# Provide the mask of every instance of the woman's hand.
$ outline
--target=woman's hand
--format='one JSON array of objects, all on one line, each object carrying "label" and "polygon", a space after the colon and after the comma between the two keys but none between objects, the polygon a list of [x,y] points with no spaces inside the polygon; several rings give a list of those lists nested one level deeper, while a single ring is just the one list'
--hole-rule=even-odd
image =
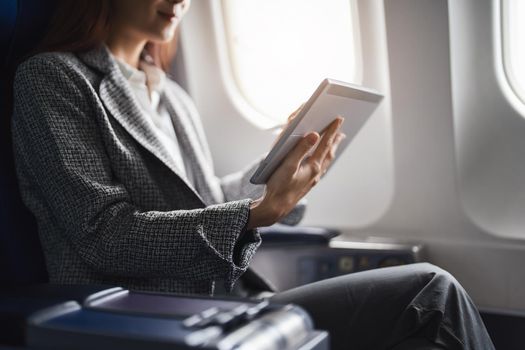
[{"label": "woman's hand", "polygon": [[[337,147],[345,135],[339,132],[340,127],[343,121],[343,117],[338,117],[320,134],[313,132],[304,136],[286,157],[267,182],[265,194],[259,199],[253,202],[250,209],[250,218],[247,225],[247,229],[271,225],[285,216],[296,206],[297,202],[317,184],[330,165],[334,158]],[[307,157],[308,153],[318,143],[317,147],[311,156]]]}]

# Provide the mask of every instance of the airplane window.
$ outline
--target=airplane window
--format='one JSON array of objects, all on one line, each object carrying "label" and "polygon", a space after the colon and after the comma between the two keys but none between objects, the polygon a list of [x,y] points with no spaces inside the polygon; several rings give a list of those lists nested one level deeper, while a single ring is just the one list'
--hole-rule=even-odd
[{"label": "airplane window", "polygon": [[525,1],[521,0],[508,0],[504,2],[503,11],[503,33],[505,67],[507,76],[512,87],[520,98],[525,102],[525,44],[523,40],[525,37]]},{"label": "airplane window", "polygon": [[316,0],[223,0],[222,4],[226,36],[234,79],[242,95],[251,106],[263,116],[269,118],[274,125],[286,122],[287,116],[304,102],[324,78],[328,77],[351,82],[358,83],[360,78],[356,46],[356,27],[354,1],[348,0],[334,0],[327,2],[320,2]]}]

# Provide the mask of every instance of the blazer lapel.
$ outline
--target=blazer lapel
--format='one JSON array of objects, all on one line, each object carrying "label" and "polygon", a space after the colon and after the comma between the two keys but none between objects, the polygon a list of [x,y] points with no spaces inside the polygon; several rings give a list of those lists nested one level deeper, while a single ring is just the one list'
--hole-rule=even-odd
[{"label": "blazer lapel", "polygon": [[79,55],[84,62],[105,74],[99,86],[99,95],[104,105],[111,114],[135,140],[156,157],[182,180],[186,185],[203,203],[207,203],[196,190],[180,172],[175,163],[171,157],[160,142],[153,128],[146,120],[147,116],[142,111],[137,103],[127,82],[121,72],[119,68],[106,47],[102,47]]},{"label": "blazer lapel", "polygon": [[167,88],[161,97],[171,116],[172,120],[179,144],[186,157],[190,162],[190,166],[194,175],[195,186],[207,204],[215,204],[223,201],[223,195],[219,185],[215,183],[217,179],[203,151],[202,146],[199,142],[199,138],[193,126],[190,114],[177,97]]}]

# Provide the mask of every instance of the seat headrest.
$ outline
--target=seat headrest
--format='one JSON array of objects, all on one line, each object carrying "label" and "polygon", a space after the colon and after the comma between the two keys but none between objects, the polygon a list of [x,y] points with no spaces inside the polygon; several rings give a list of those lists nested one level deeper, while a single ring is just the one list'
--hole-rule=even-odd
[{"label": "seat headrest", "polygon": [[45,33],[55,9],[56,5],[56,0],[2,0],[0,3],[0,46],[1,50],[5,55],[2,59],[2,65],[3,71],[12,70],[19,60],[33,50]]}]

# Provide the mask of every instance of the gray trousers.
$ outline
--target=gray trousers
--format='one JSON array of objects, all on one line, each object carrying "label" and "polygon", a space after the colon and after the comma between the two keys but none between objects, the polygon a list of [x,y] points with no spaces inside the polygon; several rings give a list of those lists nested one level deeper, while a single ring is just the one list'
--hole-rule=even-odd
[{"label": "gray trousers", "polygon": [[405,266],[384,268],[351,274],[321,281],[275,294],[270,300],[280,303],[293,303],[301,306],[308,311],[314,320],[316,328],[329,331],[331,339],[331,349],[399,349],[495,349],[475,306],[466,292],[452,275],[436,266],[426,263],[419,263]]}]

